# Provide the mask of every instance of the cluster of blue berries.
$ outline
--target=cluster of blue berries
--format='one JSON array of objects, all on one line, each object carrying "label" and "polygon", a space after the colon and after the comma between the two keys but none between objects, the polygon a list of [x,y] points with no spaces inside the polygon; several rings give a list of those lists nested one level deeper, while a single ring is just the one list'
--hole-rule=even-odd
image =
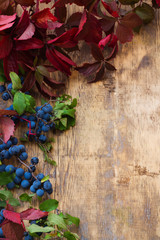
[{"label": "cluster of blue berries", "polygon": [[21,117],[21,121],[29,121],[27,125],[30,130],[27,131],[27,136],[29,136],[29,140],[31,141],[33,140],[38,141],[43,144],[47,141],[47,137],[46,137],[45,133],[49,132],[52,129],[54,129],[55,125],[51,120],[53,108],[49,103],[47,103],[44,105],[36,107],[36,114],[27,116],[26,115],[22,115]]},{"label": "cluster of blue berries", "polygon": [[[45,176],[41,173],[36,176],[32,173],[36,171],[36,165],[38,164],[39,160],[36,156],[31,159],[31,163],[28,167],[28,165],[23,163],[28,158],[28,154],[26,152],[25,146],[23,145],[17,145],[18,141],[19,140],[15,137],[11,137],[10,140],[9,140],[5,143],[0,144],[0,159],[2,163],[2,165],[0,165],[0,173],[3,172],[7,172],[13,174],[13,172],[15,177],[14,177],[13,181],[7,184],[7,188],[11,190],[12,189],[17,185],[21,185],[22,188],[26,189],[30,188],[30,191],[37,194],[37,196],[42,197],[46,191],[49,195],[53,192],[52,185],[49,180],[48,180],[43,183],[41,181]],[[8,165],[4,164],[4,160],[8,160],[14,156],[16,156],[20,163],[24,164],[28,168],[26,172],[24,169],[20,167],[15,167],[12,165]]]}]

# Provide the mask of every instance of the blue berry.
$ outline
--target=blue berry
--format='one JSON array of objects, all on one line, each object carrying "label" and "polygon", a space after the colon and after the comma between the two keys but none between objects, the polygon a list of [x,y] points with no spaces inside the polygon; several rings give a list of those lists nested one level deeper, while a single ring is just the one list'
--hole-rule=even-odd
[{"label": "blue berry", "polygon": [[42,118],[44,114],[44,111],[42,110],[38,110],[37,115],[39,118]]},{"label": "blue berry", "polygon": [[21,168],[17,168],[16,173],[16,174],[18,177],[22,177],[24,174],[24,170]]},{"label": "blue berry", "polygon": [[41,182],[39,180],[35,180],[33,183],[33,187],[36,189],[37,189],[41,186]]},{"label": "blue berry", "polygon": [[24,177],[26,180],[30,180],[32,178],[32,174],[30,172],[26,172],[24,173]]},{"label": "blue berry", "polygon": [[26,152],[22,152],[19,157],[22,161],[24,161],[28,158],[28,154]]},{"label": "blue berry", "polygon": [[43,126],[42,127],[42,131],[47,132],[50,130],[50,126],[48,124]]},{"label": "blue berry", "polygon": [[52,188],[48,190],[45,191],[49,194],[52,194],[53,193],[53,189]]},{"label": "blue berry", "polygon": [[4,150],[5,148],[6,150],[6,144],[4,143],[0,145],[0,151]]},{"label": "blue berry", "polygon": [[36,176],[39,181],[40,181],[44,178],[44,174],[40,173]]},{"label": "blue berry", "polygon": [[9,84],[8,84],[7,88],[10,92],[12,89],[12,83],[11,83]]},{"label": "blue berry", "polygon": [[33,185],[31,185],[30,190],[31,192],[36,193],[36,190]]},{"label": "blue berry", "polygon": [[0,215],[3,217],[4,217],[3,212],[5,209],[4,208],[0,211]]},{"label": "blue berry", "polygon": [[20,184],[22,180],[20,177],[16,176],[14,179],[15,184]]},{"label": "blue berry", "polygon": [[36,113],[39,109],[40,111],[41,106],[37,106],[35,109]]},{"label": "blue berry", "polygon": [[18,146],[14,146],[13,145],[12,150],[13,155],[17,155],[20,151],[19,147]]},{"label": "blue berry", "polygon": [[24,240],[34,240],[34,239],[31,235],[27,234],[29,235],[25,236]]},{"label": "blue berry", "polygon": [[0,237],[4,237],[2,228],[0,228]]},{"label": "blue berry", "polygon": [[48,104],[42,108],[45,113],[49,113],[53,111],[53,109],[51,105],[49,104]]},{"label": "blue berry", "polygon": [[31,226],[32,224],[36,224],[36,220],[31,220],[30,222]]},{"label": "blue berry", "polygon": [[0,154],[0,158],[1,160],[5,159],[9,159],[10,157],[10,155],[8,151],[6,150],[2,150]]},{"label": "blue berry", "polygon": [[6,173],[7,172],[13,173],[15,170],[14,166],[12,165],[7,165],[5,169]]},{"label": "blue berry", "polygon": [[30,169],[27,170],[30,172],[35,172],[36,168],[34,165],[29,165]]},{"label": "blue berry", "polygon": [[0,166],[0,172],[4,172],[5,170],[6,166],[7,165],[3,164],[1,165]]},{"label": "blue berry", "polygon": [[49,190],[52,188],[52,185],[48,179],[47,181],[43,183],[43,186],[44,190],[48,191]]},{"label": "blue berry", "polygon": [[42,197],[44,194],[44,190],[42,189],[38,189],[36,192],[37,196]]},{"label": "blue berry", "polygon": [[6,89],[4,85],[0,85],[0,93],[4,92]]},{"label": "blue berry", "polygon": [[47,139],[48,138],[44,135],[40,135],[39,140],[43,143],[45,143]]},{"label": "blue berry", "polygon": [[24,145],[19,145],[18,147],[20,152],[25,152],[26,150]]},{"label": "blue berry", "polygon": [[42,131],[41,127],[39,127],[36,131],[36,135],[39,137]]},{"label": "blue berry", "polygon": [[23,122],[26,120],[28,120],[28,116],[26,115],[21,115],[21,117],[20,121]]},{"label": "blue berry", "polygon": [[31,120],[29,124],[29,121],[27,125],[28,127],[29,128],[34,129],[36,126],[36,122],[32,121]]},{"label": "blue berry", "polygon": [[44,122],[40,120],[38,124],[40,128],[41,127],[44,125]]},{"label": "blue berry", "polygon": [[4,221],[4,217],[0,216],[0,224]]},{"label": "blue berry", "polygon": [[12,145],[12,141],[10,140],[8,140],[6,144],[6,148],[9,149]]},{"label": "blue berry", "polygon": [[35,165],[38,164],[39,160],[37,157],[33,157],[31,160],[31,164]]},{"label": "blue berry", "polygon": [[30,182],[27,180],[23,180],[21,183],[21,187],[25,189],[29,187],[30,186]]},{"label": "blue berry", "polygon": [[7,108],[5,109],[7,110],[14,110],[13,105],[11,105]]},{"label": "blue berry", "polygon": [[28,117],[29,122],[30,121],[36,121],[37,119],[35,116],[31,115]]},{"label": "blue berry", "polygon": [[12,183],[9,183],[6,185],[9,190],[10,188],[10,190],[14,188],[15,187],[15,183],[14,182],[10,182]]},{"label": "blue berry", "polygon": [[2,95],[2,99],[5,101],[9,100],[10,98],[10,96],[8,92],[4,92]]},{"label": "blue berry", "polygon": [[49,113],[45,113],[43,116],[43,119],[49,121],[51,116]]},{"label": "blue berry", "polygon": [[12,137],[11,140],[13,145],[16,145],[18,143],[18,139],[16,137]]}]

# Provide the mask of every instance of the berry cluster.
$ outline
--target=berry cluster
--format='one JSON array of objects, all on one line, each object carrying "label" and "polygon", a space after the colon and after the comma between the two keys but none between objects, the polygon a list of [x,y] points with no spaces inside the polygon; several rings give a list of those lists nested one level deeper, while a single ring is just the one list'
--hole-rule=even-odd
[{"label": "berry cluster", "polygon": [[[7,188],[11,190],[12,189],[17,185],[21,185],[22,188],[27,189],[30,187],[30,191],[37,194],[37,196],[42,197],[46,191],[49,195],[53,192],[52,185],[49,180],[48,180],[43,183],[41,181],[45,176],[41,173],[36,176],[32,173],[34,173],[36,169],[36,165],[38,164],[39,160],[36,156],[31,159],[31,163],[29,166],[23,161],[27,160],[28,156],[24,145],[17,145],[18,141],[19,140],[15,137],[11,137],[7,142],[8,143],[2,143],[0,146],[0,159],[2,163],[2,165],[0,165],[0,172],[7,172],[13,174],[14,172],[14,177],[13,181],[7,184]],[[12,165],[8,165],[4,164],[4,160],[7,160],[13,157],[14,155],[20,163],[27,167],[27,171],[26,172],[23,168],[19,167],[18,168]]]},{"label": "berry cluster", "polygon": [[21,117],[21,121],[28,121],[28,123],[27,125],[29,129],[26,134],[29,138],[30,141],[34,140],[39,142],[43,144],[44,143],[47,141],[47,137],[46,137],[45,133],[49,132],[49,130],[54,129],[55,125],[53,121],[51,121],[52,113],[53,109],[51,105],[48,103],[44,104],[44,105],[36,107],[36,113],[32,115],[26,116],[28,115],[22,115]]},{"label": "berry cluster", "polygon": [[10,88],[12,84],[13,83],[8,84],[7,91],[5,85],[0,85],[0,93],[2,93],[2,99],[5,101],[9,100],[11,97],[10,92],[8,91],[12,90]]}]

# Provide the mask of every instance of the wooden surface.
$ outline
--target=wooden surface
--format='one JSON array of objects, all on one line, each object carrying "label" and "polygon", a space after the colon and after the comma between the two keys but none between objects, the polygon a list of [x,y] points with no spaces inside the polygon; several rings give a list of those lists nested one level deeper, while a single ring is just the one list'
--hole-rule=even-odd
[{"label": "wooden surface", "polygon": [[[160,41],[160,35],[159,16],[157,11],[157,18],[155,22],[143,28],[140,35],[135,37],[133,42],[120,47],[120,51],[114,63],[118,71],[113,74],[108,73],[108,77],[104,81],[94,84],[89,85],[83,77],[74,71],[68,83],[66,91],[74,97],[79,97],[77,112],[77,122],[75,127],[65,133],[59,134],[54,145],[53,155],[58,164],[56,170],[48,165],[41,162],[39,169],[43,169],[46,174],[50,174],[55,187],[53,196],[60,201],[60,209],[80,218],[81,222],[79,232],[82,240],[160,240],[160,144],[160,69],[159,65],[160,59],[159,49]],[[32,149],[28,147],[31,156],[37,155],[42,156],[34,145]],[[87,55],[85,49],[82,54],[81,61],[83,62]],[[77,53],[75,60],[79,58]]]}]

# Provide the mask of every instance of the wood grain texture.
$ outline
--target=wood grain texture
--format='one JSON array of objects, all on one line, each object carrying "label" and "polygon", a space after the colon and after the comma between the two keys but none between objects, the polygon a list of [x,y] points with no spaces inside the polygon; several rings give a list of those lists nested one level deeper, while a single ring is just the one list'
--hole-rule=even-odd
[{"label": "wood grain texture", "polygon": [[[60,201],[60,209],[73,215],[78,216],[81,220],[79,231],[82,240],[160,240],[160,149],[159,145],[160,139],[160,70],[159,66],[160,58],[159,50],[160,40],[160,34],[159,15],[157,10],[157,16],[155,22],[143,28],[140,35],[136,35],[132,43],[127,44],[120,48],[119,54],[114,63],[117,69],[116,73],[112,74],[108,73],[104,81],[89,85],[84,78],[75,71],[68,82],[66,91],[74,97],[79,97],[77,112],[77,122],[75,127],[65,133],[60,133],[56,138],[56,142],[54,145],[53,156],[58,164],[56,170],[48,165],[43,163],[43,156],[34,145],[28,147],[30,157],[37,155],[42,159],[39,167],[39,171],[43,170],[47,174],[51,176],[55,189],[53,196]],[[84,48],[80,59],[78,53],[74,57],[75,61],[82,62],[90,58],[87,53],[87,49]]]}]

